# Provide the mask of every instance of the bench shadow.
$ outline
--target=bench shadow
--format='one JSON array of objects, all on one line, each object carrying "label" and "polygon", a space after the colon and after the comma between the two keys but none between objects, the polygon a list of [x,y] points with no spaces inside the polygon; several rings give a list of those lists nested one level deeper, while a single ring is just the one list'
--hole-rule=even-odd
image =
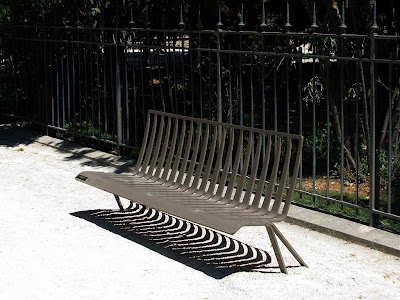
[{"label": "bench shadow", "polygon": [[125,212],[110,210],[100,210],[82,211],[71,213],[71,215],[89,221],[103,228],[159,253],[166,257],[173,259],[216,279],[220,279],[237,272],[252,272],[275,273],[280,272],[278,267],[270,266],[271,257],[266,251],[247,245],[228,236],[212,230],[146,207],[137,203],[136,205]]}]

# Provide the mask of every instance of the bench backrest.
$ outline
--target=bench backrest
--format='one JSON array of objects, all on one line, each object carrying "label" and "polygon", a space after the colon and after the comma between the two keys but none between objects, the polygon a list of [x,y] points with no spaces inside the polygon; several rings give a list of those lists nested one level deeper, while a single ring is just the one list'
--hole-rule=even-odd
[{"label": "bench backrest", "polygon": [[[188,192],[195,193],[227,203],[250,207],[267,214],[286,216],[290,205],[297,179],[302,151],[303,140],[302,136],[241,126],[194,118],[150,110],[148,114],[143,142],[136,167],[133,172],[138,175]],[[282,201],[286,202],[282,207]]]}]

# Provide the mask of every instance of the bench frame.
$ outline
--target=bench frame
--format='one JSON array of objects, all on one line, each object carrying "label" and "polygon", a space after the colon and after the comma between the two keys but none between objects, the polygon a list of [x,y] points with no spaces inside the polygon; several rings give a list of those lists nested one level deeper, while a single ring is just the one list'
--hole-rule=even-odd
[{"label": "bench frame", "polygon": [[[82,172],[76,176],[77,180],[114,194],[119,210],[125,212],[120,197],[130,200],[130,208],[137,202],[189,221],[230,234],[234,233],[243,226],[265,226],[282,273],[288,273],[276,238],[282,242],[301,265],[308,266],[274,224],[285,219],[288,213],[299,170],[303,141],[303,136],[246,127],[149,110],[147,118],[143,142],[137,163],[131,174],[110,174],[98,172]],[[297,149],[291,175],[290,171],[293,142],[297,143]],[[286,140],[285,148],[286,154],[283,161],[283,168],[278,168],[281,164],[282,140]],[[239,139],[235,145],[235,132],[239,132]],[[278,171],[282,171],[278,182]],[[250,169],[250,177],[246,175]],[[269,181],[265,180],[269,173]],[[273,159],[273,166],[269,165]]]}]

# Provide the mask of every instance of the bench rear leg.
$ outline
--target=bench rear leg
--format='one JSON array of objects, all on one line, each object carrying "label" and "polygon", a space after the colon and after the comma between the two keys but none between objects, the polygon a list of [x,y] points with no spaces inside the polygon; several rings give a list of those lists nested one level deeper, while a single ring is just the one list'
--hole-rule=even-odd
[{"label": "bench rear leg", "polygon": [[130,201],[130,205],[125,209],[129,210],[132,209],[135,205],[135,204],[131,199]]},{"label": "bench rear leg", "polygon": [[121,212],[125,212],[125,210],[120,200],[119,196],[114,194],[114,196]]}]

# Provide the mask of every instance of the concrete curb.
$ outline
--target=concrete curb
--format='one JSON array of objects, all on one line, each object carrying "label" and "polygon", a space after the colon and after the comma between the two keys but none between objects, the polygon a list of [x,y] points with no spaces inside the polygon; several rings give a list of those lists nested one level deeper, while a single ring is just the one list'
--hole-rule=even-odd
[{"label": "concrete curb", "polygon": [[287,222],[301,226],[342,239],[386,253],[400,257],[400,235],[389,232],[352,221],[342,218],[305,208],[294,205],[292,205],[286,220]]},{"label": "concrete curb", "polygon": [[[400,257],[400,235],[388,232],[338,217],[298,206],[292,205],[286,220],[287,222],[304,227],[365,246],[390,254]],[[14,135],[22,135],[30,140],[50,147],[95,161],[100,164],[117,168],[123,171],[127,171],[135,165],[136,161],[127,159],[120,156],[107,153],[73,143],[48,136],[44,136],[31,130],[16,127],[10,132]]]}]

